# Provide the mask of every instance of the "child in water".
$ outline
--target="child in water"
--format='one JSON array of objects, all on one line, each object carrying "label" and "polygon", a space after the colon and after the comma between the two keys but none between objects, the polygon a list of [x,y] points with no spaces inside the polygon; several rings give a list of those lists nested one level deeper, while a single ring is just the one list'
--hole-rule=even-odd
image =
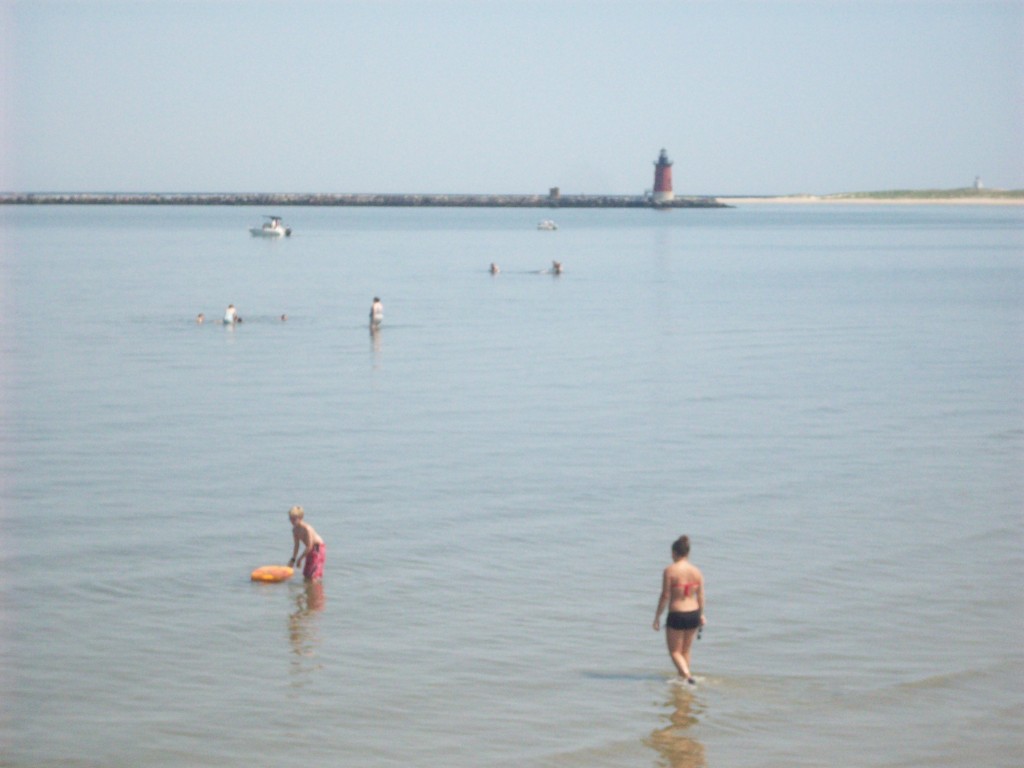
[{"label": "child in water", "polygon": [[[323,571],[326,554],[326,547],[324,541],[310,525],[304,521],[304,509],[300,506],[293,506],[289,512],[289,519],[292,525],[294,543],[293,554],[289,562],[290,566],[299,567],[305,559],[303,569],[303,575],[306,580],[313,581],[320,581],[323,575]],[[299,549],[300,541],[305,547],[303,553],[297,557]]]}]

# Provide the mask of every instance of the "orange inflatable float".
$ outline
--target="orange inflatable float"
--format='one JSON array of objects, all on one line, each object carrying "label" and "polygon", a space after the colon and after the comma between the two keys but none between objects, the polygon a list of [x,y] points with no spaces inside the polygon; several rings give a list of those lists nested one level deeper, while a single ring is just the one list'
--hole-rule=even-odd
[{"label": "orange inflatable float", "polygon": [[251,576],[251,581],[272,583],[287,580],[293,576],[294,570],[292,567],[279,565],[269,565],[259,567],[252,571]]}]

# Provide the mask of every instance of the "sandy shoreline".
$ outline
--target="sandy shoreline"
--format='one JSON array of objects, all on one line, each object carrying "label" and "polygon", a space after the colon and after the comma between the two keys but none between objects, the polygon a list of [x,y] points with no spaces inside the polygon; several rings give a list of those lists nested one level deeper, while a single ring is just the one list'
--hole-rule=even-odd
[{"label": "sandy shoreline", "polygon": [[720,196],[715,199],[728,205],[785,204],[860,205],[976,205],[1019,206],[1024,204],[1024,198],[990,198],[968,197],[944,198],[853,198],[805,195],[768,197],[738,197]]}]

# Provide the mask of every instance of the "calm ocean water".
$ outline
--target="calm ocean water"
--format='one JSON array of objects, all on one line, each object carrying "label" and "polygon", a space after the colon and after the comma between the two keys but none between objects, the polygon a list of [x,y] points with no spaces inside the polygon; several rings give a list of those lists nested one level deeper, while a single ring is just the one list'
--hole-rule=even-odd
[{"label": "calm ocean water", "polygon": [[[701,211],[557,211],[558,232],[534,229],[547,212],[507,210],[285,209],[294,237],[276,242],[249,238],[262,210],[243,208],[0,208],[0,566],[0,766],[249,766],[296,761],[365,767],[1018,766],[1024,744],[1024,211],[1018,207],[755,207]],[[687,532],[708,582],[708,625],[694,651],[697,690],[676,687],[662,637],[650,628],[671,540]],[[249,570],[290,557],[289,506],[302,504],[329,547],[324,584],[252,585]],[[373,295],[384,300],[384,328],[371,338],[365,321]],[[245,321],[232,330],[217,321],[231,302]],[[542,273],[556,258],[566,266],[561,277]]]}]

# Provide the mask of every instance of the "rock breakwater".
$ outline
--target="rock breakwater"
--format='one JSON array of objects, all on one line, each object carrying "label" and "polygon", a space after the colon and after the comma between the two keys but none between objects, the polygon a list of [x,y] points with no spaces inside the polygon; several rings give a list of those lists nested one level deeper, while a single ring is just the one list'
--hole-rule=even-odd
[{"label": "rock breakwater", "polygon": [[198,205],[239,206],[355,206],[378,207],[492,207],[549,208],[720,208],[729,206],[712,197],[678,197],[673,200],[657,203],[647,196],[613,195],[536,195],[456,194],[356,194],[256,193],[0,193],[0,204],[49,205]]}]

